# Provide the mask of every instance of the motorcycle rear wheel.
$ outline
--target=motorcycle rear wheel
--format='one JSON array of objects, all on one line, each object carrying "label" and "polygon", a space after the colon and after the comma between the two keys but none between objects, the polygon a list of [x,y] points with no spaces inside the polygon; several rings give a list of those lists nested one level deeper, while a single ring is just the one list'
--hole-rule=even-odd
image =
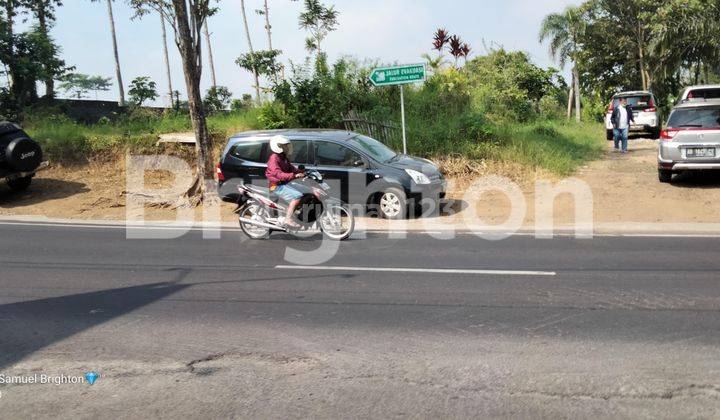
[{"label": "motorcycle rear wheel", "polygon": [[266,209],[255,203],[247,203],[239,212],[240,221],[239,222],[241,229],[245,235],[254,240],[261,240],[268,239],[271,233],[270,229],[241,221],[244,219],[249,219],[264,223],[266,223],[268,215]]}]

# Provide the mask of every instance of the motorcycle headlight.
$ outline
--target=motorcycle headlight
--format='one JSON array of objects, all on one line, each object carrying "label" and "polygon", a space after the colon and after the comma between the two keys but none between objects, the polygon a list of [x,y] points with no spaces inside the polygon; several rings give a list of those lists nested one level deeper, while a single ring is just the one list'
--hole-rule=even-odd
[{"label": "motorcycle headlight", "polygon": [[410,169],[405,169],[405,171],[411,178],[415,183],[421,185],[426,184],[430,184],[431,182],[429,178],[424,174],[418,171]]}]

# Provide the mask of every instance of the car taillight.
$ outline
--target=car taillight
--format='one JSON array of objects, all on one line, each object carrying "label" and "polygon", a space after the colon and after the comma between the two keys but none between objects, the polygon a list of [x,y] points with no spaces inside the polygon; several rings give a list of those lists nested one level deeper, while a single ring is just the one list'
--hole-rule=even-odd
[{"label": "car taillight", "polygon": [[656,112],[656,109],[654,101],[651,97],[648,103],[648,108],[643,111],[645,112]]},{"label": "car taillight", "polygon": [[216,171],[217,181],[219,182],[223,182],[226,180],[223,172],[221,167],[221,163],[218,163],[216,167]]},{"label": "car taillight", "polygon": [[676,135],[678,134],[679,130],[675,129],[666,129],[661,131],[661,135],[660,136],[661,140],[665,141],[669,141],[673,140]]}]

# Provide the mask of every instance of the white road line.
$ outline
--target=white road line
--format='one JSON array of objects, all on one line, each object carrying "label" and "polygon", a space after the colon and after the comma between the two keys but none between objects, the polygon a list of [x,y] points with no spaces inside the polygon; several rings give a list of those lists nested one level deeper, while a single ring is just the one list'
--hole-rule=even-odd
[{"label": "white road line", "polygon": [[392,268],[370,267],[354,267],[332,266],[301,266],[277,265],[275,269],[295,270],[341,271],[376,272],[425,273],[458,274],[494,275],[519,276],[556,276],[557,272],[547,271],[530,271],[508,270],[485,270],[463,269],[440,269],[418,268]]}]

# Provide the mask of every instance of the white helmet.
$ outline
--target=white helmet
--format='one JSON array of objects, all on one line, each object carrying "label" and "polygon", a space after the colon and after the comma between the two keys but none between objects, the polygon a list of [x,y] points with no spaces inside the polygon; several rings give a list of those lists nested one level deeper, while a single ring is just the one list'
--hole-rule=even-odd
[{"label": "white helmet", "polygon": [[273,137],[272,137],[270,141],[270,146],[271,150],[275,153],[283,153],[283,148],[282,150],[281,145],[286,145],[290,144],[290,140],[286,137],[281,135],[277,135]]}]

